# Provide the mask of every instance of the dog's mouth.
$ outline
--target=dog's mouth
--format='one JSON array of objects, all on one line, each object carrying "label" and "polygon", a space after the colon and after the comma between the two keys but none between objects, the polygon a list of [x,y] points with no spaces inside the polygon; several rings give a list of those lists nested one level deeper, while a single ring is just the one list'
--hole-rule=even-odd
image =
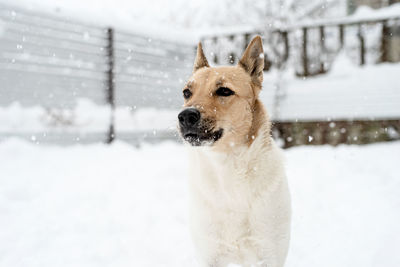
[{"label": "dog's mouth", "polygon": [[183,139],[187,142],[193,146],[211,145],[212,144],[216,142],[222,137],[223,133],[223,129],[218,129],[220,130],[212,131],[214,130],[206,131],[198,131],[200,130],[192,131],[194,130],[185,132],[187,133],[182,133]]}]

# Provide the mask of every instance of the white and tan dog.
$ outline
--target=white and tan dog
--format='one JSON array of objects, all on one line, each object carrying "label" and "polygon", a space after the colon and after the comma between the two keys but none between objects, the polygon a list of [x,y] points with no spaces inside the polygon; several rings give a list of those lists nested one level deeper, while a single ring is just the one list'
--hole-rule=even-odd
[{"label": "white and tan dog", "polygon": [[205,266],[226,266],[231,263],[240,264],[244,266],[256,266],[279,267],[284,265],[288,249],[290,233],[290,197],[281,152],[271,137],[269,118],[258,96],[262,87],[264,59],[261,37],[257,36],[251,41],[238,65],[233,67],[210,67],[199,43],[193,73],[183,90],[184,102],[184,110],[178,115],[180,132],[185,142],[189,144],[191,214],[191,230],[201,263]]}]

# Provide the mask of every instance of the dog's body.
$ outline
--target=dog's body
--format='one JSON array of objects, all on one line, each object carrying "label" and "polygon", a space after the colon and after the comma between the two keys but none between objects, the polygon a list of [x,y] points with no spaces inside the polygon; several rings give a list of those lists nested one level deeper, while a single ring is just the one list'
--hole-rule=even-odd
[{"label": "dog's body", "polygon": [[270,124],[267,114],[258,98],[258,93],[261,89],[263,61],[260,61],[261,41],[259,37],[253,40],[242,59],[239,67],[209,68],[200,45],[195,64],[195,71],[184,92],[187,109],[180,114],[181,132],[185,140],[195,147],[190,147],[189,157],[191,210],[191,230],[199,256],[204,266],[226,266],[230,263],[242,264],[244,266],[257,266],[280,267],[284,265],[289,243],[290,229],[290,198],[280,150],[274,143],[270,135]]},{"label": "dog's body", "polygon": [[191,150],[190,160],[191,228],[193,237],[204,266],[225,266],[229,263],[238,263],[248,266],[283,266],[288,247],[289,235],[289,222],[290,210],[288,189],[281,160],[280,152],[272,142],[265,147],[261,135],[255,139],[250,148],[240,147],[233,153],[227,154],[211,151],[207,148]]}]

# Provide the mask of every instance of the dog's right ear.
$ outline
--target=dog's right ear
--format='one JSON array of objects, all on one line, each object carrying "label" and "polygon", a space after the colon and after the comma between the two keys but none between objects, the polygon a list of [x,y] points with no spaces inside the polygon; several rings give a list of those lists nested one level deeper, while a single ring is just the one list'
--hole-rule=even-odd
[{"label": "dog's right ear", "polygon": [[199,69],[205,67],[209,67],[208,61],[207,60],[205,56],[203,51],[201,42],[200,41],[197,48],[197,52],[195,61],[193,71],[193,73],[197,71]]}]

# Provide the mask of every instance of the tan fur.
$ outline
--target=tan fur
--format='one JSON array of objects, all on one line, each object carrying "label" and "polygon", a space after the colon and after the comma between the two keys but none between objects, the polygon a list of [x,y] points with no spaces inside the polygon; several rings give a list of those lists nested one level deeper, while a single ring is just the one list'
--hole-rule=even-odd
[{"label": "tan fur", "polygon": [[[209,146],[190,147],[191,228],[196,247],[203,266],[226,266],[230,263],[257,266],[282,267],[288,250],[290,219],[290,199],[280,150],[275,145],[270,134],[271,125],[266,111],[258,98],[263,79],[263,51],[260,37],[256,37],[250,43],[238,65],[233,67],[210,67],[199,43],[193,74],[183,90],[189,89],[193,95],[183,103],[185,108],[192,107],[200,111],[201,117],[213,130],[223,129],[223,136]],[[226,87],[234,91],[234,95],[225,97],[214,94],[219,87]]]}]

